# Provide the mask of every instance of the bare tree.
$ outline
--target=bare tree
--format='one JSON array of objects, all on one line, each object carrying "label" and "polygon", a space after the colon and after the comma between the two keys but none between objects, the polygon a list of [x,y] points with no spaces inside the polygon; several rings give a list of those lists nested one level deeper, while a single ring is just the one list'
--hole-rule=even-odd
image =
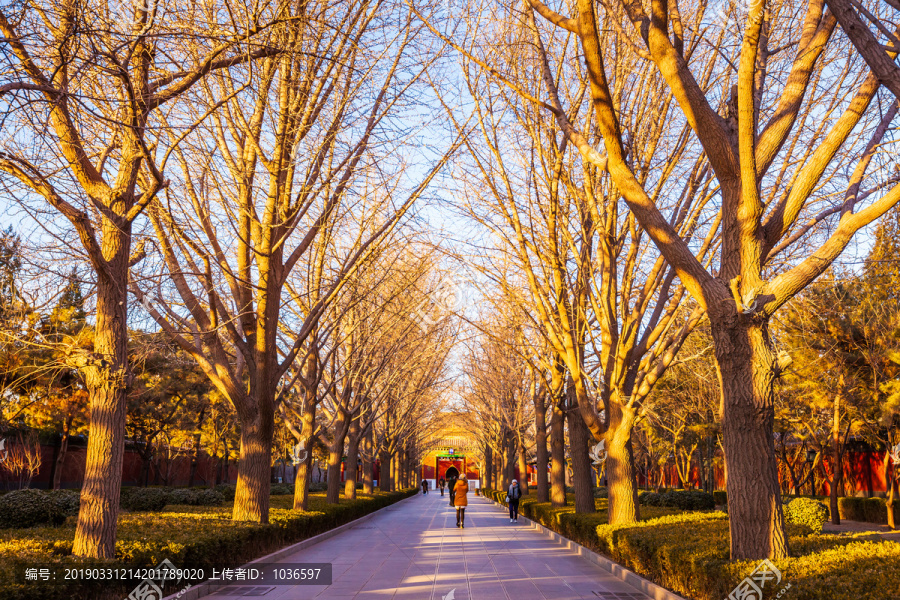
[{"label": "bare tree", "polygon": [[264,44],[264,36],[279,17],[280,8],[267,4],[259,11],[239,3],[196,2],[187,7],[166,0],[124,2],[122,13],[110,10],[116,4],[96,4],[73,0],[9,3],[0,10],[0,31],[8,51],[3,53],[0,92],[7,107],[1,127],[9,134],[0,155],[0,168],[27,210],[36,197],[51,207],[43,226],[73,231],[96,278],[96,329],[92,351],[72,353],[71,362],[83,370],[89,392],[91,418],[84,486],[73,552],[81,556],[113,558],[124,446],[125,396],[131,379],[126,352],[128,317],[128,280],[130,268],[144,256],[144,246],[132,247],[134,223],[167,183],[162,173],[171,149],[196,122],[184,122],[182,132],[167,130],[161,123],[163,113],[178,111],[179,100],[210,73],[278,52]]},{"label": "bare tree", "polygon": [[[190,353],[217,388],[234,405],[241,424],[241,456],[233,519],[267,522],[272,441],[279,388],[296,358],[305,356],[322,315],[389,232],[397,226],[447,160],[447,154],[425,169],[413,184],[403,179],[402,138],[390,141],[383,135],[427,65],[415,51],[426,51],[402,5],[384,1],[350,4],[323,2],[303,2],[287,8],[292,20],[277,30],[277,44],[284,52],[253,64],[219,72],[206,84],[200,110],[213,111],[208,125],[178,155],[183,180],[178,193],[154,204],[150,212],[164,263],[160,273],[144,272],[158,287],[153,293],[134,289],[160,327]],[[292,321],[283,306],[297,303],[299,317]],[[322,275],[309,278],[304,270]]]},{"label": "bare tree", "polygon": [[[600,13],[592,0],[578,0],[576,17],[570,19],[539,0],[526,0],[525,11],[539,13],[552,30],[577,37],[587,73],[592,106],[592,122],[604,142],[602,154],[572,128],[552,81],[546,80],[545,103],[587,163],[607,171],[633,213],[710,321],[722,391],[723,428],[728,480],[732,559],[787,556],[773,437],[773,383],[782,361],[769,333],[769,320],[776,311],[829,267],[859,230],[878,218],[900,200],[900,191],[878,150],[896,114],[896,106],[877,103],[878,77],[843,61],[846,45],[832,34],[837,21],[820,0],[810,2],[804,12],[787,2],[753,2],[739,27],[740,44],[729,44],[722,28],[706,28],[707,4],[652,2],[650,13],[639,2],[612,2]],[[629,161],[627,119],[634,107],[613,94],[633,74],[609,70],[615,62],[610,48],[630,48],[664,79],[678,110],[666,120],[670,132],[678,132],[685,123],[706,157],[719,187],[717,202],[721,220],[721,244],[711,265],[691,246]],[[542,32],[539,48],[548,66],[563,58]],[[829,70],[838,56],[845,68]],[[610,35],[626,44],[608,46]],[[710,51],[721,58],[710,61]]]}]

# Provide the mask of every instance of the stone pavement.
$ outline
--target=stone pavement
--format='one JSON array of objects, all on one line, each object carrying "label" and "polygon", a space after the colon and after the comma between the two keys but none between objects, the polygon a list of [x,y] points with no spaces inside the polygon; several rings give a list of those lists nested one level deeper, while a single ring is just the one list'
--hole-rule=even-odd
[{"label": "stone pavement", "polygon": [[333,584],[329,586],[229,586],[204,597],[210,600],[261,597],[267,600],[343,599],[426,600],[517,600],[562,599],[649,600],[648,596],[542,534],[522,520],[512,525],[504,509],[480,497],[470,497],[464,529],[455,528],[455,510],[448,505],[448,498],[432,490],[425,496],[420,494],[384,509],[368,520],[325,541],[282,558],[278,563],[333,563]]}]

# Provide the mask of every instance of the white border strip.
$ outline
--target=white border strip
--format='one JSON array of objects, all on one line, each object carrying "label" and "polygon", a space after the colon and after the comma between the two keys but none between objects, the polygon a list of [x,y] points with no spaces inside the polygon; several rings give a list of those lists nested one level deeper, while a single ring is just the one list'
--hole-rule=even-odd
[{"label": "white border strip", "polygon": [[[530,527],[536,529],[580,556],[608,571],[614,576],[631,586],[643,592],[655,600],[686,600],[686,599],[646,579],[604,556],[595,552],[520,514],[520,517],[530,523]],[[491,498],[485,498],[499,506],[506,508],[503,504]]]},{"label": "white border strip", "polygon": [[[383,507],[359,518],[317,535],[280,549],[270,554],[254,560],[241,567],[245,568],[262,563],[277,561],[291,554],[317,544],[341,533],[370,519],[385,509],[391,508],[418,496],[414,495]],[[224,587],[240,585],[236,582],[223,583],[219,580],[208,580],[204,582],[163,598],[162,600],[196,600],[215,592]],[[243,582],[244,586],[251,585],[252,582]]]}]

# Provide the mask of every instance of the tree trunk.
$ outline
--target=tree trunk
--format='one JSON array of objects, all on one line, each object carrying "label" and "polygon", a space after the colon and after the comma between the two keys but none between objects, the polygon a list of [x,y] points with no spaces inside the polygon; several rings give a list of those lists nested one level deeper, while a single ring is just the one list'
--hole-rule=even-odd
[{"label": "tree trunk", "polygon": [[564,414],[562,410],[554,404],[551,417],[550,430],[551,465],[550,474],[550,493],[552,505],[556,507],[566,506],[567,502],[565,486],[566,474],[565,443],[565,429]]},{"label": "tree trunk", "polygon": [[273,443],[274,423],[274,414],[260,411],[255,422],[242,421],[240,453],[240,460],[238,466],[238,477],[232,517],[234,521],[249,521],[268,524],[269,503],[271,476],[271,452]]},{"label": "tree trunk", "polygon": [[350,425],[351,416],[341,412],[339,417],[336,421],[334,427],[333,440],[329,446],[328,462],[327,469],[327,484],[326,501],[330,504],[337,504],[339,501],[341,478],[341,464],[343,456],[345,441]]},{"label": "tree trunk", "polygon": [[330,504],[337,504],[339,501],[339,497],[341,481],[341,467],[343,455],[343,444],[340,445],[340,449],[337,449],[336,443],[332,443],[329,448],[326,480],[327,484],[326,501]]},{"label": "tree trunk", "polygon": [[387,449],[383,449],[380,453],[379,466],[379,489],[384,492],[390,491],[391,487],[390,480],[391,456]]},{"label": "tree trunk", "polygon": [[536,490],[537,502],[542,503],[549,502],[548,451],[547,442],[548,440],[546,426],[546,411],[545,396],[539,394],[535,396],[535,420],[536,432],[535,436],[536,450],[535,454],[536,458]]},{"label": "tree trunk", "polygon": [[309,484],[311,479],[312,463],[312,447],[307,449],[307,454],[304,458],[296,467],[294,487],[293,510],[299,510],[304,511],[308,510],[309,500]]},{"label": "tree trunk", "polygon": [[503,489],[508,489],[512,481],[515,477],[515,466],[516,456],[513,441],[512,432],[507,431],[504,437],[503,444]]},{"label": "tree trunk", "polygon": [[527,462],[527,458],[525,446],[520,438],[517,450],[518,460],[518,465],[521,481],[519,482],[522,496],[529,494]]},{"label": "tree trunk", "polygon": [[202,428],[205,415],[205,406],[200,412],[198,419],[197,426],[194,438],[194,450],[190,467],[189,482],[189,487],[193,487],[201,455]]},{"label": "tree trunk", "polygon": [[71,415],[65,421],[63,433],[61,437],[60,445],[54,466],[53,480],[51,485],[53,489],[60,489],[69,440],[69,436],[73,419]]},{"label": "tree trunk", "polygon": [[[833,421],[831,434],[832,440],[832,482],[830,488],[830,508],[832,525],[840,525],[840,518],[838,504],[839,491],[843,476],[843,466],[841,442],[841,418],[840,414],[841,400],[841,392],[839,391],[834,401],[833,416]],[[843,386],[843,376],[840,377],[839,385]]]},{"label": "tree trunk", "polygon": [[391,470],[390,483],[390,491],[397,491],[403,483],[400,480],[400,450],[397,450],[391,457],[390,466]]},{"label": "tree trunk", "polygon": [[351,422],[349,431],[347,457],[345,469],[345,476],[344,497],[351,500],[356,499],[357,465],[359,454],[359,447],[361,442],[359,416],[357,415]]},{"label": "tree trunk", "polygon": [[889,492],[886,503],[887,513],[887,524],[892,529],[897,529],[897,526],[895,518],[895,507],[897,504],[897,495],[898,491],[897,474],[898,465],[895,464],[893,476],[888,479]]},{"label": "tree trunk", "polygon": [[[592,513],[596,511],[593,493],[592,470],[589,449],[590,434],[577,406],[572,404],[566,414],[566,419],[569,430],[570,449],[573,471],[573,485],[575,489],[575,513]],[[574,401],[574,392],[571,397]]]},{"label": "tree trunk", "polygon": [[372,426],[370,425],[363,437],[363,449],[362,472],[363,493],[370,495],[374,493],[373,475],[374,473],[374,461],[371,459],[373,455]]},{"label": "tree trunk", "polygon": [[609,403],[609,427],[606,434],[607,459],[605,463],[608,491],[609,524],[614,525],[633,523],[640,519],[639,509],[632,444],[632,438],[635,415],[633,409],[623,409],[621,405],[614,400]]},{"label": "tree trunk", "polygon": [[90,416],[88,445],[78,521],[73,548],[73,555],[96,558],[114,558],[124,453],[126,396],[130,381],[127,354],[127,301],[128,259],[130,248],[130,226],[117,233],[105,231],[115,227],[104,219],[104,256],[110,249],[112,255],[107,258],[108,273],[98,272],[94,345],[94,355],[84,371],[89,396]]},{"label": "tree trunk", "polygon": [[788,543],[784,527],[784,520],[773,435],[774,415],[774,383],[776,359],[769,336],[767,323],[751,322],[743,315],[733,315],[711,320],[718,374],[723,396],[723,426],[731,548],[731,559],[780,559],[788,556]]},{"label": "tree trunk", "polygon": [[484,453],[484,487],[488,489],[493,489],[494,480],[493,479],[493,451],[489,444],[485,444]]}]

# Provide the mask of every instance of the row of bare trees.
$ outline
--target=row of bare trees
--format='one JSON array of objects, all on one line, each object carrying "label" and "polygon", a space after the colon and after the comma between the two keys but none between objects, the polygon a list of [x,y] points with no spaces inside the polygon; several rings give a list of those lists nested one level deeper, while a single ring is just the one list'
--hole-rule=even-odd
[{"label": "row of bare trees", "polygon": [[[422,407],[442,369],[440,349],[425,352],[406,365],[386,365],[401,356],[391,344],[409,349],[416,333],[385,333],[391,327],[414,329],[409,323],[374,329],[357,314],[371,289],[362,284],[379,265],[379,253],[399,230],[454,147],[437,148],[429,162],[407,150],[411,129],[401,118],[415,107],[436,43],[401,3],[374,0],[355,3],[274,0],[250,4],[222,0],[96,3],[79,0],[21,1],[0,8],[3,132],[0,166],[7,197],[43,229],[45,255],[85,260],[93,271],[93,348],[73,347],[68,360],[84,376],[89,396],[90,423],[87,464],[74,550],[76,556],[113,557],[124,445],[126,394],[133,381],[127,354],[129,327],[136,322],[154,324],[194,361],[216,391],[233,404],[240,431],[240,460],[234,519],[267,522],[275,415],[288,393],[330,407],[332,445],[343,444],[345,429],[369,432],[381,406],[397,412],[393,426],[382,428],[377,443],[394,451],[410,437],[400,424]],[[450,339],[445,331],[427,333],[428,341]],[[366,354],[355,349],[359,336],[368,344]]]},{"label": "row of bare trees", "polygon": [[[447,111],[468,132],[461,174],[469,181],[461,209],[491,232],[493,257],[486,271],[504,263],[517,277],[497,278],[497,286],[522,315],[522,330],[533,331],[541,352],[520,351],[521,356],[547,356],[543,381],[560,406],[576,407],[593,439],[607,444],[611,523],[628,522],[638,518],[632,441],[635,423],[646,415],[647,399],[693,329],[706,321],[714,347],[727,471],[732,559],[787,556],[773,433],[775,382],[789,360],[774,344],[769,325],[776,312],[827,270],[859,232],[899,202],[900,187],[890,158],[898,99],[889,91],[896,53],[895,3],[812,0],[802,3],[773,0],[714,3],[658,0],[488,3],[472,0],[456,16],[467,26],[447,29],[421,10],[419,17],[459,55],[477,126],[466,128],[460,109]],[[573,459],[581,452],[576,426],[570,430]],[[857,21],[854,29],[845,17],[849,9]]]},{"label": "row of bare trees", "polygon": [[[299,443],[326,445],[333,475],[345,448],[366,458],[379,454],[395,479],[406,478],[414,461],[418,422],[435,404],[454,331],[447,320],[411,319],[430,289],[434,268],[416,269],[429,253],[385,250],[416,245],[401,229],[457,148],[450,187],[460,213],[488,233],[477,265],[504,323],[479,322],[480,345],[472,346],[473,360],[506,354],[519,363],[470,369],[470,403],[503,407],[484,435],[502,454],[505,472],[520,456],[529,411],[538,436],[548,436],[553,467],[563,470],[565,435],[575,467],[576,508],[591,511],[589,443],[606,443],[612,523],[637,520],[633,435],[650,395],[692,331],[706,321],[713,339],[727,470],[733,559],[787,556],[773,435],[775,381],[786,365],[769,332],[772,316],[827,269],[860,231],[900,201],[900,187],[889,157],[897,112],[896,83],[896,3],[765,0],[713,4],[688,0],[453,3],[270,1],[248,5],[227,0],[144,0],[118,5],[71,0],[22,0],[0,9],[3,133],[0,167],[7,195],[57,242],[48,255],[80,258],[90,264],[95,284],[93,348],[69,353],[89,389],[91,420],[87,470],[74,552],[86,556],[112,556],[121,471],[127,390],[132,383],[127,354],[128,324],[139,318],[165,332],[233,406],[240,426],[240,471],[233,518],[265,522],[276,415],[281,411]],[[414,153],[425,98],[442,108],[451,133],[445,147]],[[462,65],[456,77],[437,60],[448,46]],[[560,472],[551,472],[547,491],[558,503]],[[141,302],[139,312],[129,312],[129,297]],[[304,503],[303,476],[295,500]]]}]

